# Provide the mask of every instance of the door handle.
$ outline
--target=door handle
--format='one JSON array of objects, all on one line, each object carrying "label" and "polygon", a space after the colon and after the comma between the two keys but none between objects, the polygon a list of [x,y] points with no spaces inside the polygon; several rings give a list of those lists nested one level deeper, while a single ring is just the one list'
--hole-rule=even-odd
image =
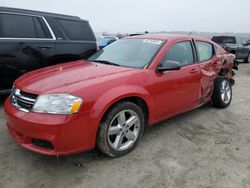
[{"label": "door handle", "polygon": [[50,49],[52,47],[50,46],[39,46],[40,49]]},{"label": "door handle", "polygon": [[191,69],[190,72],[191,74],[196,73],[199,71],[196,69]]}]

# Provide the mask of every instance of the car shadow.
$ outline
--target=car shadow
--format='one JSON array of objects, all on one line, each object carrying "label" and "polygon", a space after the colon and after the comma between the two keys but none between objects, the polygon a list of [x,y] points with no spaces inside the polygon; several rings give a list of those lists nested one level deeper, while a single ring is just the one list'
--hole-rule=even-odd
[{"label": "car shadow", "polygon": [[206,112],[206,111],[210,109],[214,109],[213,107],[210,103],[206,103],[208,104],[205,104],[200,107],[190,111],[186,112],[183,113],[170,118],[166,120],[164,120],[158,123],[154,124],[154,125],[147,128],[145,134],[150,134],[150,130],[151,131],[155,129],[161,129],[163,125],[165,127],[172,126],[171,124],[174,122],[181,122],[185,120],[190,119],[192,117],[197,116],[201,114]]},{"label": "car shadow", "polygon": [[[62,156],[54,157],[42,155],[28,151],[24,151],[36,156],[46,163],[47,165],[50,164],[58,166],[66,166],[70,165],[76,167],[83,167],[91,163],[98,162],[98,163],[102,161],[102,162],[115,160],[123,158],[124,157],[118,158],[114,158],[108,157],[103,154],[97,149],[93,149],[93,150],[76,154],[74,154],[67,156]],[[199,116],[200,114],[205,113],[208,109],[214,110],[214,108],[212,108],[210,104],[206,104],[204,105],[191,111],[175,116],[171,118],[155,124],[152,126],[148,126],[145,130],[143,137],[141,141],[146,140],[150,137],[154,136],[157,132],[157,134],[161,134],[162,130],[165,129],[175,129],[177,125],[181,128],[182,125],[180,125],[179,122],[186,121],[191,118],[195,116]],[[125,157],[129,155],[124,156]]]},{"label": "car shadow", "polygon": [[[166,134],[171,136],[178,125],[178,129],[182,129],[184,125],[180,122],[186,122],[194,117],[215,109],[210,107],[210,105],[204,105],[197,109],[191,111],[174,117],[162,122],[158,123],[151,127],[146,129],[145,133],[141,141],[134,151],[122,157],[118,158],[113,158],[105,156],[101,152],[96,149],[87,152],[83,152],[78,154],[74,154],[67,156],[49,156],[38,154],[28,150],[24,149],[17,144],[15,144],[11,140],[11,150],[6,148],[6,152],[2,151],[4,154],[0,158],[5,165],[7,169],[10,169],[9,173],[13,173],[9,165],[10,164],[15,166],[16,165],[18,169],[25,169],[24,174],[33,171],[39,174],[43,174],[47,177],[46,182],[48,183],[52,183],[56,180],[59,180],[61,174],[66,172],[70,172],[70,177],[76,180],[81,177],[89,177],[93,175],[97,171],[106,169],[111,167],[114,169],[121,169],[125,168],[122,164],[131,164],[131,161],[142,160],[140,159],[141,155],[141,151],[145,150],[154,137],[159,136]],[[6,136],[6,144],[10,144],[9,142],[10,138]],[[60,173],[56,174],[54,174],[59,171]],[[15,156],[19,156],[18,158]],[[6,133],[7,136],[7,130]]]}]

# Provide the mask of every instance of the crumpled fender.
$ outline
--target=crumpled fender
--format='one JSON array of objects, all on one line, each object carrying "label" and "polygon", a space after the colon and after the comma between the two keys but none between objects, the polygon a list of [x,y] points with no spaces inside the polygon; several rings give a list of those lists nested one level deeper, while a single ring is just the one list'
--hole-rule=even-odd
[{"label": "crumpled fender", "polygon": [[234,80],[233,78],[235,74],[233,71],[235,55],[234,54],[226,53],[222,53],[224,54],[216,55],[210,62],[203,64],[200,65],[201,71],[201,89],[199,95],[200,100],[201,98],[201,103],[209,99],[213,92],[213,85],[214,81],[217,76],[225,76],[230,80],[232,84],[234,84]]},{"label": "crumpled fender", "polygon": [[238,70],[238,68],[235,64],[235,61],[234,61],[236,57],[235,55],[230,53],[225,53],[227,54],[217,55],[218,59],[220,59],[221,62],[223,62],[223,65],[221,70],[219,74],[222,76],[226,76],[229,80],[234,82],[234,81],[233,77],[235,76],[235,72],[232,70],[234,69]]}]

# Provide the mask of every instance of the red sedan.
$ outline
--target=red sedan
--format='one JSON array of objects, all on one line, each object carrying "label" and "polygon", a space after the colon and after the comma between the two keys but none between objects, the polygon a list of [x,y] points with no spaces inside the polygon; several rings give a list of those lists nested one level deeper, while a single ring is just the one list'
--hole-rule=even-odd
[{"label": "red sedan", "polygon": [[152,125],[158,122],[184,112],[189,111],[209,102],[218,107],[226,107],[230,104],[232,97],[232,86],[233,81],[231,68],[220,56],[227,53],[220,46],[207,39],[190,36],[164,35],[142,35],[122,39],[97,52],[86,61],[79,61],[57,65],[27,73],[15,81],[11,95],[6,101],[4,106],[7,119],[7,126],[10,134],[23,147],[36,152],[49,155],[65,155],[89,150],[96,147],[109,156],[118,157],[128,153],[136,146],[143,134],[146,125]]}]

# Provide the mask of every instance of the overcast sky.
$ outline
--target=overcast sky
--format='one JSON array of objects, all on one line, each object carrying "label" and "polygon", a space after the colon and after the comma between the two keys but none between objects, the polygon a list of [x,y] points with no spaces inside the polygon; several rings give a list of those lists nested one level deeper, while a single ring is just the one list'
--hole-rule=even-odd
[{"label": "overcast sky", "polygon": [[111,32],[131,33],[145,31],[178,31],[221,32],[250,32],[250,0],[0,0],[0,6],[4,6],[21,8],[66,14],[79,16],[83,19],[88,19],[95,33],[104,31]]}]

